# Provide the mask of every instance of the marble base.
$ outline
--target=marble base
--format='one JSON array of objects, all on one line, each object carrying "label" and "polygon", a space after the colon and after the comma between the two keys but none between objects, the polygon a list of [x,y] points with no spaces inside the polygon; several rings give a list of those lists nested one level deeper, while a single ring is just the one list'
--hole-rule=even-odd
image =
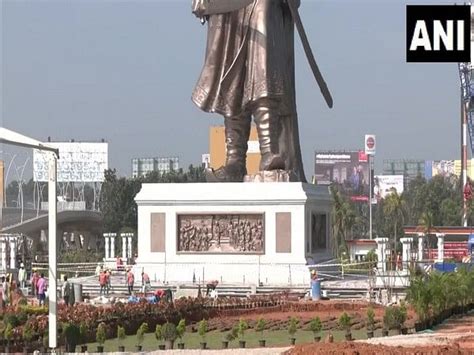
[{"label": "marble base", "polygon": [[[306,265],[308,258],[318,263],[318,256],[330,252],[330,223],[331,197],[327,187],[295,182],[261,183],[201,183],[179,184],[144,184],[135,199],[138,206],[138,257],[136,261],[135,274],[139,280],[141,271],[147,272],[153,281],[172,282],[184,282],[217,280],[222,283],[287,285],[308,284],[311,279]],[[256,241],[259,237],[263,233],[261,243]],[[254,219],[247,216],[259,216]]]},{"label": "marble base", "polygon": [[260,171],[256,174],[250,175],[246,175],[244,178],[244,182],[254,182],[258,183],[263,182],[293,182],[297,180],[297,176],[293,172],[282,170],[273,170],[271,171]]}]

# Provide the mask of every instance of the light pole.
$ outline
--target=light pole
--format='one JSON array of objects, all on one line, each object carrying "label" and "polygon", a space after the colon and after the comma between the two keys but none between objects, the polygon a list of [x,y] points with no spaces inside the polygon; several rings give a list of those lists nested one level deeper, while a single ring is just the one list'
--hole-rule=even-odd
[{"label": "light pole", "polygon": [[372,220],[372,161],[370,153],[368,156],[367,154],[369,173],[368,172],[369,177],[369,239],[373,239]]},{"label": "light pole", "polygon": [[371,239],[373,238],[372,223],[372,160],[372,156],[375,156],[376,148],[376,136],[372,134],[366,134],[364,143],[365,153],[367,156],[369,171],[369,228],[369,238]]}]

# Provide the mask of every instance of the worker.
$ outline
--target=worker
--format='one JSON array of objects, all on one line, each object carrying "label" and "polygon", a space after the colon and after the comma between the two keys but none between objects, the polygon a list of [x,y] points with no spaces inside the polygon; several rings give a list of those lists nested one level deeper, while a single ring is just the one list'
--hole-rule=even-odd
[{"label": "worker", "polygon": [[106,275],[104,270],[101,270],[99,276],[100,293],[101,297],[103,295],[105,295],[106,291]]},{"label": "worker", "polygon": [[2,283],[2,308],[4,308],[8,305],[9,297],[9,284],[8,280],[4,275],[1,279]]},{"label": "worker", "polygon": [[26,272],[25,267],[23,261],[20,265],[20,267],[18,273],[18,280],[20,284],[20,288],[22,288],[22,289],[26,287]]},{"label": "worker", "polygon": [[47,287],[45,278],[43,273],[41,273],[40,277],[37,283],[37,289],[39,304],[41,306],[45,306],[46,292]]},{"label": "worker", "polygon": [[133,291],[134,281],[134,275],[130,268],[128,270],[127,268],[126,282],[128,290],[128,294],[131,295]]},{"label": "worker", "polygon": [[64,277],[64,282],[62,286],[62,295],[65,305],[68,306],[70,305],[70,302],[71,286],[69,282],[66,274]]},{"label": "worker", "polygon": [[151,286],[150,278],[149,277],[147,273],[143,272],[142,271],[141,277],[142,275],[142,292],[144,295],[144,297],[146,297],[147,291],[150,290]]},{"label": "worker", "polygon": [[34,268],[32,269],[33,273],[31,277],[31,283],[33,296],[37,296],[37,283],[39,279],[39,275],[36,268]]},{"label": "worker", "polygon": [[108,296],[111,288],[111,271],[110,269],[106,269],[105,273],[106,289],[106,293]]}]

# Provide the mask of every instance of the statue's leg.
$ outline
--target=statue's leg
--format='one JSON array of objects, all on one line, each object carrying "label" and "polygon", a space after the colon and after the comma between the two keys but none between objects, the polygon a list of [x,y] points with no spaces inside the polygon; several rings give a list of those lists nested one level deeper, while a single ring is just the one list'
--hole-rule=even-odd
[{"label": "statue's leg", "polygon": [[248,141],[250,133],[251,119],[250,114],[244,113],[242,115],[231,117],[225,117],[225,129],[226,149],[227,149],[225,166],[221,167],[217,170],[209,169],[206,172],[206,180],[209,182],[241,182],[246,174],[246,157],[248,146]]},{"label": "statue's leg", "polygon": [[279,140],[281,127],[280,117],[277,102],[273,100],[262,99],[257,103],[253,113],[257,129],[261,153],[260,170],[268,170],[285,169],[285,164],[284,160],[280,154]]}]

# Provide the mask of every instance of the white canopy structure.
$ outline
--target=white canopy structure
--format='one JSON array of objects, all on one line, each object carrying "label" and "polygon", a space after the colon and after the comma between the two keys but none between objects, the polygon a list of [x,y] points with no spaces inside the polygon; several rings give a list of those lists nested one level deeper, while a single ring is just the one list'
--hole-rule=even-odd
[{"label": "white canopy structure", "polygon": [[47,151],[51,152],[51,158],[49,162],[48,197],[48,211],[49,215],[48,226],[48,232],[49,276],[48,275],[49,286],[49,347],[54,350],[57,346],[57,256],[56,236],[57,226],[57,202],[56,191],[57,169],[57,160],[59,157],[59,153],[58,149],[49,146],[41,142],[2,127],[0,127],[0,143]]}]

